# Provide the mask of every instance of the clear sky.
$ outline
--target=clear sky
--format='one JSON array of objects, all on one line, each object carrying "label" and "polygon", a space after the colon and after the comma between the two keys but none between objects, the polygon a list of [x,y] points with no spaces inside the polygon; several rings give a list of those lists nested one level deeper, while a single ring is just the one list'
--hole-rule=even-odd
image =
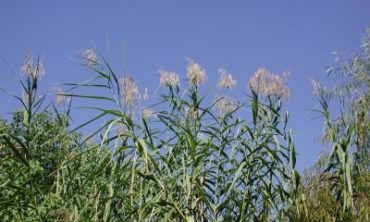
[{"label": "clear sky", "polygon": [[[358,50],[365,27],[370,25],[370,0],[321,0],[301,1],[297,0],[243,1],[196,0],[180,1],[95,1],[91,0],[77,1],[29,1],[1,0],[0,8],[0,87],[19,94],[19,87],[12,78],[18,76],[25,52],[30,50],[33,54],[41,55],[45,64],[46,73],[42,81],[44,91],[62,82],[77,82],[89,78],[76,56],[80,49],[95,47],[105,55],[110,57],[117,71],[123,73],[129,73],[138,83],[140,87],[148,87],[153,91],[158,85],[157,69],[162,68],[178,72],[185,78],[186,57],[191,57],[202,65],[207,71],[209,79],[207,91],[214,91],[218,76],[217,69],[223,67],[232,73],[238,81],[238,86],[234,91],[235,95],[242,96],[249,78],[260,66],[277,73],[289,70],[292,74],[289,80],[292,95],[287,105],[290,112],[290,126],[294,131],[294,138],[298,153],[297,166],[301,170],[313,164],[322,148],[317,139],[323,130],[322,119],[314,119],[315,114],[309,111],[316,104],[308,78],[324,78],[325,67],[334,64],[333,51],[339,51],[348,57]],[[0,115],[4,115],[18,104],[1,94]]]}]

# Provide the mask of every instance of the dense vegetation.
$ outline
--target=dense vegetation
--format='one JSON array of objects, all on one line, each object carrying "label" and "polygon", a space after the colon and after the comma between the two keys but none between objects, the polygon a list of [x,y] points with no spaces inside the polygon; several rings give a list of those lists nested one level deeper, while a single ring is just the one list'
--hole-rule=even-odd
[{"label": "dense vegetation", "polygon": [[[370,221],[370,117],[370,30],[365,37],[361,52],[347,61],[340,61],[335,67],[328,69],[328,75],[336,84],[331,88],[313,80],[314,92],[320,106],[315,110],[323,117],[326,128],[323,137],[323,143],[328,149],[324,150],[316,165],[306,170],[303,176],[295,170],[296,156],[291,130],[287,129],[289,116],[284,107],[284,101],[289,98],[289,88],[285,85],[286,76],[274,74],[262,68],[251,77],[243,101],[234,99],[230,89],[237,83],[226,70],[221,69],[218,85],[221,94],[214,98],[202,94],[201,88],[207,78],[204,68],[189,58],[187,66],[187,87],[180,87],[180,78],[176,73],[160,70],[160,98],[150,107],[142,107],[141,100],[147,99],[147,93],[139,90],[133,79],[127,76],[119,79],[107,61],[92,50],[86,50],[82,56],[86,66],[94,76],[84,83],[65,85],[65,91],[57,88],[54,102],[48,105],[46,96],[38,95],[38,84],[44,72],[41,60],[35,61],[27,54],[21,73],[22,96],[13,96],[21,104],[20,108],[12,113],[12,119],[0,120],[0,221]],[[71,128],[72,102],[80,99],[88,100],[97,105],[80,108],[95,114],[91,119]],[[96,130],[87,136],[83,134],[83,127],[94,126]],[[340,114],[334,117],[330,114],[332,110]]]}]

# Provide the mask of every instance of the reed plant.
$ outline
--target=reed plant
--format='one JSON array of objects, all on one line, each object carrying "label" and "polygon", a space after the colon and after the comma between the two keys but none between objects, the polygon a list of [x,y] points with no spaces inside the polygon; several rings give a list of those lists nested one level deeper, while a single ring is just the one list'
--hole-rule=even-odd
[{"label": "reed plant", "polygon": [[[205,93],[203,89],[208,77],[205,69],[193,59],[187,59],[185,82],[174,72],[159,69],[159,87],[155,96],[148,97],[148,91],[140,89],[133,78],[127,75],[119,76],[104,57],[91,49],[84,51],[81,57],[84,65],[89,71],[91,78],[81,83],[67,83],[61,88],[55,88],[53,100],[49,103],[50,95],[39,94],[39,84],[44,72],[41,58],[34,61],[31,55],[26,56],[19,80],[23,95],[10,95],[20,103],[20,108],[14,111],[10,120],[0,119],[0,221],[240,221],[368,221],[370,209],[369,154],[369,63],[369,39],[366,35],[362,52],[329,72],[342,74],[342,84],[331,89],[318,82],[314,82],[314,91],[320,106],[316,110],[325,120],[325,130],[323,139],[331,148],[328,152],[324,152],[314,166],[305,171],[302,178],[296,169],[296,154],[293,138],[293,133],[288,124],[289,116],[284,104],[289,99],[290,91],[286,83],[287,74],[277,75],[263,68],[258,69],[245,85],[244,97],[235,99],[231,89],[238,83],[226,69],[219,69],[218,96]],[[76,121],[72,113],[77,109],[91,116],[82,122]],[[337,118],[333,119],[333,109],[330,102],[337,99],[341,108]],[[355,90],[358,96],[351,96]],[[94,129],[87,134],[87,128]]]}]

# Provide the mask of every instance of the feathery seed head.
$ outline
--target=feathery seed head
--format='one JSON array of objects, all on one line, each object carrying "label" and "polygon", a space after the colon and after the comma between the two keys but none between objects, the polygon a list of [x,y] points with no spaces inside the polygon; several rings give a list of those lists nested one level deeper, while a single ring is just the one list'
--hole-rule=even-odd
[{"label": "feathery seed head", "polygon": [[69,98],[63,95],[64,93],[63,89],[60,87],[56,87],[53,89],[55,93],[55,101],[56,105],[62,105],[69,102]]},{"label": "feathery seed head", "polygon": [[226,88],[228,89],[234,87],[237,83],[237,81],[233,79],[231,74],[226,71],[226,70],[221,68],[219,71],[220,77],[218,82],[217,87],[222,88]]},{"label": "feathery seed head", "polygon": [[261,68],[257,70],[257,71],[249,80],[249,88],[257,93],[259,93],[265,96],[275,96],[280,97],[285,100],[289,99],[290,93],[289,88],[285,85],[286,77],[286,73],[282,76],[275,74],[274,74],[270,72],[264,68]]},{"label": "feathery seed head", "polygon": [[320,81],[319,81],[312,79],[310,79],[310,80],[312,87],[312,91],[315,96],[319,96],[323,94],[323,93],[327,91],[326,85],[325,87]]},{"label": "feathery seed head", "polygon": [[42,61],[39,61],[36,66],[36,68],[34,72],[35,78],[39,78],[45,74],[45,72],[44,65]]},{"label": "feathery seed head", "polygon": [[124,103],[129,106],[132,106],[135,102],[135,101],[139,100],[140,96],[139,90],[134,80],[130,77],[124,77],[119,80]]},{"label": "feathery seed head", "polygon": [[96,50],[90,49],[86,49],[82,51],[82,57],[86,60],[86,64],[88,67],[92,67],[92,66],[97,64],[99,63],[98,61],[98,57],[95,51]]},{"label": "feathery seed head", "polygon": [[198,86],[204,83],[207,79],[206,73],[204,69],[198,64],[193,61],[195,60],[190,59],[186,59],[188,60],[187,71],[187,76],[189,83],[193,85]]},{"label": "feathery seed head", "polygon": [[156,113],[152,110],[148,108],[144,108],[142,111],[142,118],[147,120],[153,117],[156,117]]},{"label": "feathery seed head", "polygon": [[162,86],[175,87],[179,85],[180,81],[179,75],[174,72],[171,72],[162,70],[158,70],[158,72],[160,75],[160,85]]},{"label": "feathery seed head", "polygon": [[30,76],[36,79],[41,78],[41,76],[43,76],[45,72],[43,62],[39,60],[38,60],[36,64],[34,64],[34,61],[31,54],[30,53],[26,53],[23,65],[22,66],[20,71],[22,75],[26,76]]},{"label": "feathery seed head", "polygon": [[26,76],[27,75],[32,75],[33,71],[33,60],[32,56],[28,53],[26,53],[25,57],[24,62],[21,68],[21,73]]}]

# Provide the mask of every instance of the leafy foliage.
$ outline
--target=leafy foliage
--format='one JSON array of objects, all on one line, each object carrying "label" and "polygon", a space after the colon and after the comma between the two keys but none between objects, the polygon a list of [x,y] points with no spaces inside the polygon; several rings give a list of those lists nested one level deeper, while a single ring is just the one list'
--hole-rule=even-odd
[{"label": "leafy foliage", "polygon": [[[347,61],[343,61],[338,57],[338,66],[328,68],[328,76],[334,79],[335,85],[332,87],[327,87],[319,83],[315,83],[314,87],[321,109],[317,110],[325,119],[326,130],[322,139],[332,147],[331,152],[323,154],[317,163],[313,168],[306,172],[306,182],[302,188],[302,207],[307,208],[306,211],[320,211],[318,215],[306,214],[308,221],[315,221],[320,219],[338,221],[368,221],[370,218],[370,195],[369,190],[370,180],[370,149],[370,136],[369,132],[370,126],[369,116],[370,104],[369,100],[370,92],[370,30],[367,30],[366,35],[363,41],[362,52],[357,54],[352,58]],[[339,115],[333,119],[331,112],[331,102],[339,104]]]},{"label": "leafy foliage", "polygon": [[[244,99],[237,101],[230,94],[230,89],[237,83],[228,72],[222,69],[218,87],[225,88],[226,93],[213,100],[202,94],[201,86],[207,79],[205,71],[199,64],[189,59],[187,68],[188,86],[181,89],[179,75],[168,71],[160,71],[160,96],[151,107],[141,107],[140,97],[148,97],[141,93],[134,80],[126,75],[120,80],[107,61],[92,50],[88,50],[82,55],[86,66],[94,76],[86,82],[66,84],[67,92],[57,89],[56,103],[46,104],[46,96],[38,96],[39,80],[44,72],[40,60],[35,61],[28,55],[22,68],[23,77],[20,81],[23,97],[13,96],[21,103],[21,108],[13,112],[11,121],[0,119],[0,217],[2,221],[244,221],[368,221],[370,212],[369,129],[370,44],[368,35],[364,41],[364,52],[330,70],[330,75],[340,73],[339,84],[332,89],[316,83],[316,95],[321,107],[317,110],[325,119],[326,129],[324,139],[332,148],[330,153],[323,153],[316,165],[305,172],[302,180],[295,168],[296,154],[291,131],[288,127],[289,114],[285,111],[283,103],[289,96],[289,90],[282,77],[261,69],[250,79],[248,89]],[[72,100],[91,100],[94,105],[80,108],[95,113],[86,122],[78,123],[74,128],[70,127]],[[330,100],[339,100],[340,116],[333,120]],[[94,132],[84,137],[81,131],[88,125],[95,126]],[[92,89],[96,94],[83,94]]]}]

